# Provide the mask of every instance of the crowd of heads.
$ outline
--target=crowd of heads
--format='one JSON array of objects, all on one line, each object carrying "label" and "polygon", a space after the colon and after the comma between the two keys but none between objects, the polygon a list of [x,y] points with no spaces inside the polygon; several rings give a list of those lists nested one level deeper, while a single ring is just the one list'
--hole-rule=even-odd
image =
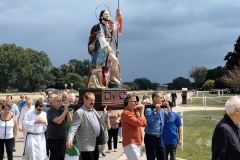
[{"label": "crowd of heads", "polygon": [[20,93],[19,99],[14,96],[10,95],[6,95],[5,97],[0,98],[0,110],[3,110],[4,107],[9,106],[10,108],[11,109],[13,105],[17,105],[20,112],[25,107],[30,107],[34,105],[35,103],[35,108],[38,108],[39,112],[40,110],[42,111],[44,107],[56,106],[60,106],[63,104],[72,104],[70,105],[78,104],[78,95],[71,93],[67,90],[62,91],[64,92],[57,92],[49,91],[40,93],[40,95],[36,97],[35,95],[34,98],[29,98],[32,96],[21,94]]},{"label": "crowd of heads", "polygon": [[[151,99],[150,96],[147,94],[143,94],[143,96],[142,96],[140,104],[147,105],[153,104],[157,104],[159,103],[166,102],[164,101],[170,102],[170,95],[164,92],[160,91],[156,91],[151,94]],[[135,102],[133,99],[136,99],[137,97],[138,96],[134,93],[132,94],[127,94],[124,99],[124,105],[125,107],[129,105],[127,104],[132,104],[128,102]],[[136,100],[136,102],[135,104],[137,105],[139,104]]]}]

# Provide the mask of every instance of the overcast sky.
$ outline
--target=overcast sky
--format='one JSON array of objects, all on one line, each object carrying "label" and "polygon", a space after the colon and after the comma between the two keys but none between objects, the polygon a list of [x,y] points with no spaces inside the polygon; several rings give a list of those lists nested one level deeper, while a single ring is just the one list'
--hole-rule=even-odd
[{"label": "overcast sky", "polygon": [[[204,0],[206,1],[195,0],[120,0],[120,6],[123,16],[123,36],[120,37],[120,54],[121,76],[124,81],[131,81],[136,78],[141,77],[146,77],[154,82],[165,83],[170,82],[175,78],[181,76],[189,79],[189,72],[193,66],[204,66],[210,69],[225,64],[223,59],[228,51],[233,51],[233,46],[239,35],[240,27],[240,0]],[[101,4],[106,4],[110,9],[114,17],[117,6],[117,0],[0,0],[0,43],[14,43],[19,46],[30,48],[48,53],[53,65],[58,66],[65,63],[74,58],[81,60],[90,59],[87,49],[87,43],[90,30],[92,26],[98,22],[95,13],[96,8]],[[99,7],[96,14],[99,14],[99,10],[104,7]]]}]

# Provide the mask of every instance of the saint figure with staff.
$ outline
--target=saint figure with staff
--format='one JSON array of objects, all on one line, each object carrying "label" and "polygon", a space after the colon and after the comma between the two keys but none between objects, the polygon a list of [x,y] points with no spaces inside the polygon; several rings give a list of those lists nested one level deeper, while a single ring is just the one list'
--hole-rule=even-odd
[{"label": "saint figure with staff", "polygon": [[[114,35],[114,31],[115,31],[120,28],[117,26],[119,26],[118,22],[121,17],[120,11],[121,10],[117,9],[116,14],[116,18],[117,22],[112,21],[110,11],[107,9],[101,11],[99,17],[99,23],[93,26],[91,30],[89,39],[88,44],[88,51],[92,58],[91,62],[92,64],[89,77],[87,83],[87,87],[90,88],[107,88],[109,82],[119,85],[121,84],[120,80],[119,65],[119,61],[117,56],[118,48],[118,40],[115,39]],[[114,49],[115,47],[116,51]]]}]

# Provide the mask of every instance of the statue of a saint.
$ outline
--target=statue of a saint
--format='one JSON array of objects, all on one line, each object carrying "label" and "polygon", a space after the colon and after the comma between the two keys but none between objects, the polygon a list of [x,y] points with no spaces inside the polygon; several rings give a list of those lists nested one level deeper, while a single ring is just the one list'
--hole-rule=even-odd
[{"label": "statue of a saint", "polygon": [[[113,48],[115,47],[116,48],[117,43],[114,37],[114,32],[117,28],[117,24],[111,20],[111,16],[109,11],[107,10],[102,10],[99,16],[99,23],[93,26],[91,30],[88,45],[88,51],[92,58],[92,62],[91,60],[92,66],[90,72],[89,78],[87,83],[87,87],[90,88],[105,88],[108,86],[108,82],[110,81],[117,84],[120,84],[119,65],[119,61],[117,57]],[[118,10],[117,12],[119,16],[120,11]]]}]

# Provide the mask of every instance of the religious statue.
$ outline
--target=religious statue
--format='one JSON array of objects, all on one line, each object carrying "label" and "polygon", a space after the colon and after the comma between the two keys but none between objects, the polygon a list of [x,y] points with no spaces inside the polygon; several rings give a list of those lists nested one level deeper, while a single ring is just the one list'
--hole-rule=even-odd
[{"label": "religious statue", "polygon": [[[88,51],[91,56],[91,64],[92,64],[87,82],[87,88],[107,88],[109,83],[114,83],[119,85],[121,84],[120,80],[119,65],[119,61],[117,55],[118,50],[117,47],[118,43],[114,36],[114,30],[115,32],[118,28],[118,23],[111,20],[110,10],[103,10],[100,12],[99,19],[99,23],[93,26],[91,30],[89,39],[88,44]],[[117,9],[116,14],[116,20],[118,21],[121,16],[119,9]]]}]

